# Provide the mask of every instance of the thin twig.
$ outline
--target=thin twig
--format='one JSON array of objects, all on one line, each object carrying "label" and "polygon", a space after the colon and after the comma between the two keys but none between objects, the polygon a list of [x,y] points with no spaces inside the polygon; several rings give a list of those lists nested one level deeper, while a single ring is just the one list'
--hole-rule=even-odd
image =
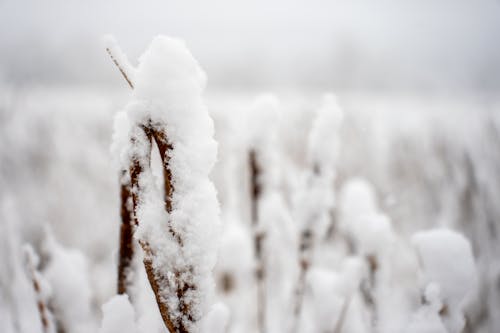
[{"label": "thin twig", "polygon": [[363,297],[365,303],[369,309],[371,315],[371,319],[372,331],[375,332],[377,331],[376,327],[378,319],[378,313],[377,304],[376,300],[375,295],[377,284],[376,276],[379,268],[379,264],[376,255],[367,255],[365,259],[366,259],[368,265],[369,271],[368,277],[363,280],[360,286],[361,293]]},{"label": "thin twig", "polygon": [[[182,279],[187,275],[193,275],[193,270],[191,266],[184,269],[179,269],[174,271],[174,280],[176,296],[179,301],[177,310],[169,308],[162,294],[162,283],[169,283],[170,280],[167,273],[156,268],[154,263],[155,255],[148,242],[141,241],[140,244],[144,252],[144,265],[159,308],[160,313],[167,329],[172,333],[186,333],[190,332],[182,317],[186,318],[190,321],[195,321],[194,316],[191,312],[192,307],[191,300],[185,296],[191,291],[196,289],[195,285],[186,282]],[[141,185],[139,179],[141,175],[149,165],[151,160],[151,152],[153,138],[161,154],[164,175],[165,199],[165,209],[169,214],[172,210],[172,197],[174,189],[172,183],[172,175],[169,166],[169,152],[173,147],[168,143],[167,136],[163,130],[159,130],[153,127],[150,122],[145,126],[139,126],[143,131],[147,138],[148,144],[146,148],[148,153],[145,159],[142,159],[142,163],[146,163],[148,165],[141,165],[141,161],[138,157],[132,157],[132,163],[130,169],[133,205],[136,214],[140,201]],[[183,247],[183,240],[179,234],[169,225],[169,231],[180,247]],[[135,213],[135,224],[139,224],[140,222]],[[173,316],[177,312],[182,313],[182,316]]]},{"label": "thin twig", "polygon": [[[120,236],[119,260],[118,269],[117,294],[129,294],[128,289],[130,282],[129,276],[134,255],[133,235],[134,227],[134,215],[131,191],[131,183],[129,179],[127,179],[128,174],[128,170],[123,170],[120,176],[120,182],[121,186],[120,191],[120,213],[121,217]],[[117,58],[113,53],[110,47],[105,48],[111,59],[127,82],[133,90],[134,86],[126,72],[123,65],[118,62]]]},{"label": "thin twig", "polygon": [[34,265],[37,260],[35,256],[36,256],[32,247],[28,245],[24,247],[25,263],[30,278],[32,282],[34,291],[36,296],[37,308],[39,313],[42,326],[44,333],[51,333],[55,332],[55,326],[52,315],[47,305],[42,292],[41,286],[41,282],[39,277],[39,273]]},{"label": "thin twig", "polygon": [[112,60],[119,70],[127,82],[129,84],[130,88],[134,89],[134,86],[129,77],[114,55],[109,47],[107,47],[106,50],[107,52],[110,56]]}]

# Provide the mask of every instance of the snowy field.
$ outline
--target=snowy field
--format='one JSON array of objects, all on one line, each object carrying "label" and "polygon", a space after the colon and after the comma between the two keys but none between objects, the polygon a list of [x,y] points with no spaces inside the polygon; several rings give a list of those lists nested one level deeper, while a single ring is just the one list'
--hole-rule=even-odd
[{"label": "snowy field", "polygon": [[200,1],[131,0],[39,1],[0,0],[0,333],[500,333],[500,57],[500,0],[331,0],[222,0]]},{"label": "snowy field", "polygon": [[[500,229],[500,98],[490,95],[447,96],[359,93],[336,93],[336,98],[325,98],[322,92],[290,91],[266,95],[208,90],[204,97],[215,126],[215,139],[218,143],[217,161],[210,175],[216,187],[221,223],[217,237],[218,257],[213,273],[215,287],[204,323],[205,332],[255,332],[264,328],[266,332],[500,332],[500,244],[498,240]],[[126,85],[114,88],[4,86],[0,88],[0,332],[166,332],[142,265],[134,270],[130,301],[116,296],[120,218],[119,168],[111,153],[114,115],[128,103],[130,92]],[[257,155],[259,195],[253,193],[251,151]],[[262,236],[260,258],[256,258],[255,237]],[[50,323],[48,327],[39,319],[43,312]],[[161,172],[152,167],[154,176],[160,181]]]}]

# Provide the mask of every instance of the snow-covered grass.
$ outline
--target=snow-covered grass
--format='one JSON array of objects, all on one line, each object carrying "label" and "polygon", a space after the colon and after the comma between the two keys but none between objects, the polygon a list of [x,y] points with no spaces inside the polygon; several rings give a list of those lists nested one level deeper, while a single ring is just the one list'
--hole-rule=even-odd
[{"label": "snow-covered grass", "polygon": [[[217,260],[213,273],[216,288],[214,297],[206,300],[215,306],[203,308],[202,332],[255,332],[258,327],[258,283],[255,278],[256,265],[266,265],[263,283],[264,325],[268,332],[461,332],[493,332],[500,329],[498,280],[500,269],[498,231],[500,188],[500,124],[498,99],[485,96],[435,97],[338,93],[336,100],[314,93],[291,92],[260,96],[209,91],[204,97],[218,144],[217,162],[214,158],[210,130],[179,117],[177,127],[166,130],[172,138],[197,151],[193,156],[173,157],[172,166],[177,177],[175,189],[193,200],[173,203],[192,212],[201,221],[217,212],[195,205],[200,195],[187,195],[215,161],[210,177],[217,191],[222,223]],[[198,87],[195,81],[187,81],[168,92],[147,89],[140,91],[90,89],[81,87],[25,88],[3,87],[0,96],[0,261],[0,332],[43,332],[32,277],[34,271],[47,283],[45,299],[56,326],[71,332],[165,332],[143,265],[135,265],[133,289],[128,296],[115,296],[119,226],[119,170],[111,160],[112,117],[127,105],[128,97],[152,99],[159,94],[179,108],[201,105],[200,90],[186,102],[179,91]],[[256,217],[252,213],[250,150],[260,154],[259,165],[261,190]],[[28,242],[40,258],[32,273],[26,269],[23,247]],[[210,271],[211,254],[199,247],[196,257],[206,258],[204,272]],[[255,234],[262,234],[261,261],[255,259]],[[150,180],[161,183],[161,172],[151,170]],[[328,106],[342,110],[343,118],[328,112]],[[167,67],[165,76],[185,75]],[[313,238],[303,235],[314,224]],[[165,266],[183,258],[173,255]],[[152,216],[150,209],[141,215],[144,220]],[[143,230],[142,237],[160,237]]]}]

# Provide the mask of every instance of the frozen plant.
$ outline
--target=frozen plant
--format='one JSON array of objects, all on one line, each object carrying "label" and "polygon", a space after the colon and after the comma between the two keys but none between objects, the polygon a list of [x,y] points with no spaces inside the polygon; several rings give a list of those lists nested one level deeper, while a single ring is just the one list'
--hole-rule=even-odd
[{"label": "frozen plant", "polygon": [[44,333],[56,333],[56,327],[54,319],[48,305],[51,294],[51,290],[50,286],[39,271],[38,267],[40,259],[39,258],[32,247],[28,244],[24,246],[25,266],[28,275],[32,282],[41,323],[42,327]]},{"label": "frozen plant", "polygon": [[[122,294],[126,293],[130,294],[130,290],[132,283],[133,263],[135,248],[133,241],[134,217],[132,196],[131,181],[128,166],[122,165],[120,172],[119,180],[120,184],[120,216],[121,220],[120,231],[119,256],[117,280],[117,293]],[[106,50],[128,84],[133,89],[135,84],[131,83],[135,80],[136,69],[130,63],[127,57],[118,44],[115,38],[111,35],[106,35],[103,39],[105,44]],[[128,127],[128,119],[126,113],[121,113],[116,115],[115,122],[115,131],[117,137],[126,137],[125,133],[119,132]],[[114,144],[119,150],[122,145],[126,145],[126,142],[115,143]]]},{"label": "frozen plant", "polygon": [[226,218],[224,221],[224,227],[220,239],[217,264],[215,270],[217,289],[221,300],[231,309],[228,320],[228,332],[234,331],[239,332],[255,323],[252,316],[249,316],[249,308],[240,306],[243,304],[254,304],[256,298],[254,290],[255,285],[254,268],[254,253],[252,245],[252,233],[249,227],[236,218]]},{"label": "frozen plant", "polygon": [[[219,209],[214,187],[208,176],[215,162],[217,145],[213,138],[213,124],[201,97],[205,84],[205,75],[182,41],[162,36],[155,38],[139,60],[139,64],[134,76],[132,99],[121,113],[117,115],[113,149],[117,152],[121,170],[128,170],[129,174],[125,177],[130,183],[135,229],[134,236],[139,242],[144,252],[144,265],[164,323],[170,332],[196,332],[206,311],[213,284],[211,272],[215,262],[215,248],[219,218]],[[158,149],[162,163],[163,177],[163,188],[158,188],[151,164],[151,153],[154,148],[153,141]]]},{"label": "frozen plant", "polygon": [[295,293],[296,297],[294,307],[294,330],[298,329],[307,277],[307,273],[312,263],[314,244],[318,236],[325,234],[327,229],[331,222],[331,213],[334,203],[334,186],[335,168],[339,152],[339,131],[343,115],[335,97],[331,94],[326,94],[315,116],[308,140],[308,167],[303,176],[303,186],[294,198],[296,210],[295,217],[299,226],[299,266],[300,271]]},{"label": "frozen plant", "polygon": [[266,94],[257,97],[249,111],[248,120],[249,127],[248,136],[249,143],[248,160],[250,175],[250,189],[251,221],[253,236],[255,260],[255,275],[257,287],[257,322],[259,332],[266,332],[267,295],[266,290],[267,268],[265,248],[267,226],[263,222],[261,205],[263,200],[274,190],[277,184],[276,178],[276,150],[276,134],[280,108],[278,99],[274,95]]}]

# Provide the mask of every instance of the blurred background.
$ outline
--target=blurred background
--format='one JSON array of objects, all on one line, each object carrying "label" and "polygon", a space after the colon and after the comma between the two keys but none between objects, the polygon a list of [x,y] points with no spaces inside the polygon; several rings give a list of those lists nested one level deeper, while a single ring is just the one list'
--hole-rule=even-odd
[{"label": "blurred background", "polygon": [[[280,146],[299,166],[304,159],[308,132],[322,93],[334,92],[346,116],[340,132],[341,151],[337,169],[337,188],[352,177],[362,177],[374,185],[381,208],[391,217],[395,229],[404,237],[428,227],[446,226],[461,232],[471,241],[479,272],[481,288],[467,314],[468,332],[498,332],[500,328],[500,204],[500,4],[499,0],[345,1],[308,0],[242,1],[117,1],[0,0],[0,241],[0,267],[15,267],[18,247],[25,242],[39,244],[47,225],[64,246],[79,249],[88,259],[95,311],[114,292],[119,213],[117,172],[109,152],[114,114],[128,102],[129,88],[106,54],[101,38],[104,34],[113,33],[133,64],[155,35],[164,34],[183,39],[208,76],[206,100],[214,120],[219,147],[219,160],[213,173],[224,215],[238,215],[243,222],[248,219],[247,194],[243,193],[246,175],[242,116],[258,92],[274,92],[282,103],[284,117],[279,130]],[[8,287],[15,276],[15,269],[0,269],[0,318],[13,318],[16,290]]]},{"label": "blurred background", "polygon": [[294,1],[275,0],[271,1],[141,1],[77,1],[18,1],[2,0],[0,4],[1,54],[0,74],[6,82],[18,84],[119,84],[119,78],[109,68],[109,59],[103,58],[100,37],[106,33],[114,34],[132,61],[137,58],[153,36],[162,33],[183,38],[208,74],[211,89],[222,87],[247,89],[292,88],[349,90],[450,92],[475,91],[497,91],[499,86],[500,48],[497,41],[500,24],[499,2],[494,0],[382,1],[328,1],[324,0]]}]

